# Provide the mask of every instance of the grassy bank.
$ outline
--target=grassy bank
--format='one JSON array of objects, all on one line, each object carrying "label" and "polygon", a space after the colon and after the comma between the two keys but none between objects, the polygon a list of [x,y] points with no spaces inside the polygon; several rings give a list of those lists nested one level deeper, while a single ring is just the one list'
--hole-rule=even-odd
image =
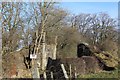
[{"label": "grassy bank", "polygon": [[93,74],[81,75],[80,74],[79,78],[118,78],[118,69],[117,69],[113,71],[103,71],[99,73]]}]

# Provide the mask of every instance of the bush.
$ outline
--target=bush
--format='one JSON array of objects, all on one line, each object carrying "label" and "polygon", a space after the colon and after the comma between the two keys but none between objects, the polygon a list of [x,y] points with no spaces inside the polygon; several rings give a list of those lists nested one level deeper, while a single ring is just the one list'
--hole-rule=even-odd
[{"label": "bush", "polygon": [[77,53],[77,45],[80,41],[82,39],[80,34],[76,29],[68,27],[63,27],[61,30],[61,32],[58,37],[58,49],[57,47],[58,51],[58,55],[62,57],[75,57]]}]

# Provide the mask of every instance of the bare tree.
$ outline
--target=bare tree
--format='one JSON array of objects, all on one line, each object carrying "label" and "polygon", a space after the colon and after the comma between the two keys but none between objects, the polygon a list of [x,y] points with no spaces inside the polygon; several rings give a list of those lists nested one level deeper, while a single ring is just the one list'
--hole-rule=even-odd
[{"label": "bare tree", "polygon": [[[44,30],[45,31],[47,32],[47,36],[48,36],[47,38],[49,38],[50,34],[52,36],[54,36],[54,33],[56,36],[55,32],[56,33],[55,31],[60,29],[58,28],[60,28],[62,23],[63,23],[63,21],[67,14],[67,12],[62,9],[58,7],[56,7],[54,6],[58,3],[54,2],[38,2],[40,3],[36,2],[38,3],[32,3],[28,5],[32,6],[30,8],[30,13],[27,14],[29,14],[29,18],[28,18],[30,21],[30,25],[33,25],[34,30],[33,34],[35,35],[32,35],[33,41],[34,44],[36,36],[35,33],[36,35],[36,31],[40,37],[41,32],[42,34]],[[50,41],[47,39],[48,43]]]},{"label": "bare tree", "polygon": [[21,27],[22,22],[21,17],[20,19],[22,4],[21,3],[17,3],[13,2],[9,3],[5,2],[0,3],[2,4],[2,10],[1,8],[2,17],[2,21],[3,33],[2,33],[4,37],[3,38],[3,50],[5,48],[9,48],[6,50],[11,51],[17,50],[16,49],[18,46],[19,41],[21,37],[21,35],[22,31],[21,33],[22,25]]},{"label": "bare tree", "polygon": [[86,37],[90,37],[88,38],[91,39],[93,43],[94,44],[103,42],[104,40],[108,38],[111,39],[115,39],[116,37],[116,27],[115,29],[116,25],[116,20],[111,18],[108,14],[102,13],[98,14],[81,14],[74,17],[74,19],[73,23],[76,28],[77,26],[78,31],[83,35]]}]

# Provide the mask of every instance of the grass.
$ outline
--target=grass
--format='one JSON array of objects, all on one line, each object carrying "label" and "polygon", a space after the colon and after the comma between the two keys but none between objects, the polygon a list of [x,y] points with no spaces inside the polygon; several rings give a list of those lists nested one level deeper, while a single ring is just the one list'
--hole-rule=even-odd
[{"label": "grass", "polygon": [[93,74],[80,75],[79,78],[118,78],[118,69],[117,69],[113,71],[103,71],[99,73]]}]

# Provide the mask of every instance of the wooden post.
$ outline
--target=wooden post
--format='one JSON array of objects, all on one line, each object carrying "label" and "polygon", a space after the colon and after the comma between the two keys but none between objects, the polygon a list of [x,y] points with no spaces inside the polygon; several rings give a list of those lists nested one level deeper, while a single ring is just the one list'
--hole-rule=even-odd
[{"label": "wooden post", "polygon": [[47,79],[46,72],[44,72],[43,75],[45,80]]},{"label": "wooden post", "polygon": [[53,72],[51,72],[51,79],[53,80]]},{"label": "wooden post", "polygon": [[74,69],[75,73],[75,80],[77,78],[76,67],[75,65]]},{"label": "wooden post", "polygon": [[70,71],[70,80],[71,80],[72,76],[71,65],[72,64],[69,65]]},{"label": "wooden post", "polygon": [[65,69],[64,65],[62,64],[61,63],[61,67],[63,71],[65,78],[68,79],[69,78]]}]

